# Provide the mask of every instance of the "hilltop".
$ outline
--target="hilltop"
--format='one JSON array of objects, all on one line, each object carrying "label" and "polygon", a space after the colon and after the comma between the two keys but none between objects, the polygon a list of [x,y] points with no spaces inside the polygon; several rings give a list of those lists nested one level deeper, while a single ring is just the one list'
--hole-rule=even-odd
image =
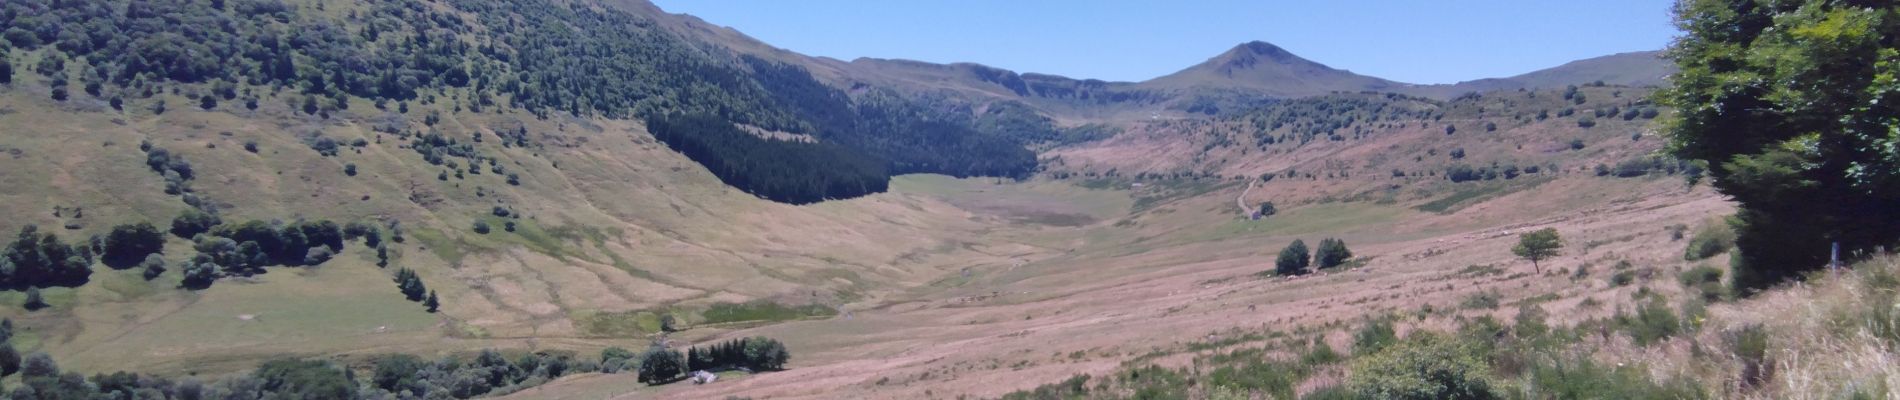
[{"label": "hilltop", "polygon": [[1389,92],[1403,85],[1395,82],[1336,69],[1300,57],[1268,42],[1255,41],[1241,44],[1206,61],[1174,73],[1142,82],[1142,87],[1170,90],[1199,88],[1208,89],[1214,88],[1251,90],[1266,96],[1285,98],[1304,97],[1339,92],[1353,92],[1370,91]]}]

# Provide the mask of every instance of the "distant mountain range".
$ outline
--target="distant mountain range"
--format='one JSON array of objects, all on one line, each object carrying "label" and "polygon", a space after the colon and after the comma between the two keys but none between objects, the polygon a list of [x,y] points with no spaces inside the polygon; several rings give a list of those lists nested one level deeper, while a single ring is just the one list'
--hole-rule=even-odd
[{"label": "distant mountain range", "polygon": [[1468,92],[1545,88],[1596,82],[1628,86],[1656,86],[1675,68],[1655,51],[1624,53],[1587,59],[1515,76],[1436,85],[1412,84],[1354,73],[1300,57],[1280,47],[1264,41],[1242,43],[1203,62],[1173,73],[1141,82],[1117,82],[1013,71],[971,63],[942,64],[898,59],[861,58],[847,62],[828,58],[807,56],[766,44],[731,28],[715,25],[690,15],[667,13],[641,0],[632,10],[645,14],[683,36],[718,48],[795,64],[812,71],[814,76],[840,87],[880,87],[978,100],[1021,100],[1053,115],[1079,118],[1106,117],[1129,112],[1147,113],[1159,110],[1185,111],[1198,107],[1229,106],[1278,98],[1296,98],[1339,92],[1380,91],[1444,99]]}]

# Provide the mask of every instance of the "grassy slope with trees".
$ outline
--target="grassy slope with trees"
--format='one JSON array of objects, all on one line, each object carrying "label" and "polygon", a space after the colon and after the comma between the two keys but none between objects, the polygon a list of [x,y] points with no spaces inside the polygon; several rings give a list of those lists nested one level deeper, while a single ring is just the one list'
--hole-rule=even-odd
[{"label": "grassy slope with trees", "polygon": [[[119,2],[9,2],[0,12],[8,52],[35,52],[41,61],[28,70],[44,76],[56,101],[70,98],[73,86],[115,104],[154,97],[165,84],[202,85],[211,93],[194,98],[201,106],[214,107],[221,102],[242,102],[252,107],[267,92],[295,91],[306,114],[323,115],[349,106],[348,97],[372,99],[377,105],[444,102],[476,112],[495,107],[519,108],[546,119],[558,113],[616,118],[658,118],[670,113],[699,114],[770,130],[813,135],[865,155],[888,160],[893,173],[927,172],[963,176],[1025,176],[1036,164],[1024,141],[1003,133],[978,131],[968,110],[942,110],[893,96],[860,101],[814,80],[800,67],[704,49],[640,16],[611,8],[538,1],[457,0],[440,7],[421,1],[292,5],[276,0],[215,1],[138,0]],[[827,179],[792,177],[779,172],[730,181],[770,199],[803,197],[781,192],[793,184],[822,185]],[[741,146],[718,146],[711,151],[750,152]],[[828,188],[800,187],[797,192],[832,191]],[[743,158],[737,153],[719,155],[718,160]],[[67,62],[86,63],[72,74]],[[764,169],[744,169],[734,173],[765,173]]]}]

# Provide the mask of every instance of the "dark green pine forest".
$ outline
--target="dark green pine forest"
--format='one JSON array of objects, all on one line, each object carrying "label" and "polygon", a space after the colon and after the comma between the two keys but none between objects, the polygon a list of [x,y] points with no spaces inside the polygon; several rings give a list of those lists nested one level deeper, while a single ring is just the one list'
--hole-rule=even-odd
[{"label": "dark green pine forest", "polygon": [[[350,97],[370,99],[386,112],[408,112],[408,103],[445,104],[462,113],[517,109],[545,119],[559,114],[643,120],[667,130],[668,143],[742,190],[777,202],[806,203],[881,192],[890,174],[937,173],[959,176],[1027,177],[1038,166],[1025,146],[1056,133],[1047,119],[1036,115],[999,122],[980,115],[975,105],[873,89],[855,96],[815,80],[803,67],[739,55],[672,34],[645,17],[615,9],[548,0],[400,0],[367,2],[344,10],[305,9],[275,0],[158,0],[90,1],[14,0],[0,7],[0,44],[9,56],[0,63],[20,75],[38,74],[55,100],[88,95],[122,108],[184,85],[206,89],[196,102],[210,109],[221,103],[252,107],[267,95],[296,94],[301,112],[326,117],[346,109]],[[817,138],[819,145],[733,135],[736,124]],[[37,65],[15,65],[15,51],[41,51]]]}]

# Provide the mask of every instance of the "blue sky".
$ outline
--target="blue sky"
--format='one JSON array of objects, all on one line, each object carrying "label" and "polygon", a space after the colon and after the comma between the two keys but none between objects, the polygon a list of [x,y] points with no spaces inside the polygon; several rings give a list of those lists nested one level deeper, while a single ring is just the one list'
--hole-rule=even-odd
[{"label": "blue sky", "polygon": [[1443,83],[1520,74],[1578,59],[1623,52],[1662,49],[1677,33],[1669,18],[1670,0],[1545,1],[1541,0],[1323,0],[1298,1],[1190,0],[1170,1],[1089,0],[653,0],[668,12],[693,14],[715,24],[732,27],[771,44],[806,54],[849,60],[858,57],[898,58],[937,62],[974,62],[1013,70],[1120,81],[1146,80],[1193,65],[1245,41],[1264,40],[1317,62],[1363,74],[1412,83]]}]

